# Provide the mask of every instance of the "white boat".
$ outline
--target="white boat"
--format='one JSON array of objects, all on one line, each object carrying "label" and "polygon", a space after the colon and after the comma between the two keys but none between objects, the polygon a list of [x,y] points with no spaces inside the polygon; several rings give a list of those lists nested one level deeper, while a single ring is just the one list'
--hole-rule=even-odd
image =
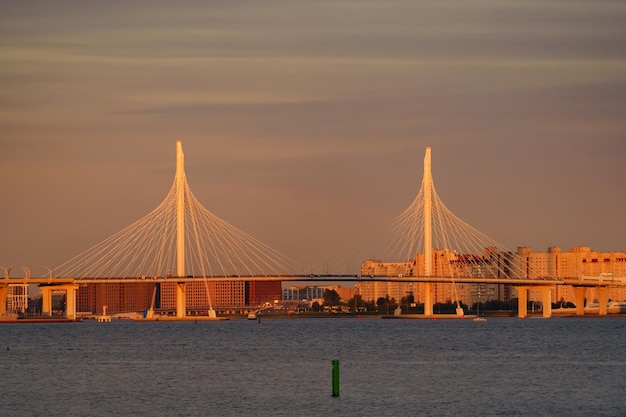
[{"label": "white boat", "polygon": [[488,320],[483,316],[482,317],[479,315],[479,311],[480,301],[477,305],[476,313],[476,317],[473,318],[473,321],[478,322],[484,322]]},{"label": "white boat", "polygon": [[255,312],[249,312],[247,316],[248,320],[256,320],[257,318],[257,316]]}]

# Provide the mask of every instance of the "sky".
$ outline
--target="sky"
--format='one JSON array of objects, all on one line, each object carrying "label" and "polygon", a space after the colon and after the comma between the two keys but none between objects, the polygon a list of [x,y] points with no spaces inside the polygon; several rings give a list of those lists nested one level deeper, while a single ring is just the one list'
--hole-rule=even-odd
[{"label": "sky", "polygon": [[461,219],[507,247],[529,246],[538,251],[582,245],[600,251],[626,251],[626,3],[619,1],[533,0],[480,0],[184,1],[89,2],[61,1],[0,2],[0,267],[14,266],[10,276],[24,276],[23,266],[38,277],[149,213],[164,199],[175,177],[175,140],[182,139],[187,179],[196,197],[214,214],[304,265],[324,262],[366,238],[369,231],[391,223],[415,198],[422,178],[425,147],[432,146],[433,182],[442,201]]}]

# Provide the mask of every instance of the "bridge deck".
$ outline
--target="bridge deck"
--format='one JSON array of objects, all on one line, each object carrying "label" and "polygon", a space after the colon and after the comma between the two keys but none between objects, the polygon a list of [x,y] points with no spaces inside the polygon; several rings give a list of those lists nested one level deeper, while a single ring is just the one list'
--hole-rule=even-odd
[{"label": "bridge deck", "polygon": [[0,280],[0,284],[30,284],[53,285],[67,284],[122,283],[171,283],[215,281],[253,281],[320,282],[397,282],[416,283],[421,282],[444,283],[482,283],[524,285],[557,285],[564,284],[563,280],[549,279],[525,279],[470,277],[452,277],[383,276],[339,275],[310,275],[263,276],[225,276],[203,277],[160,277],[146,278],[140,277],[96,278],[12,278]]},{"label": "bridge deck", "polygon": [[518,278],[450,277],[433,276],[429,277],[421,276],[365,276],[359,275],[304,274],[300,275],[260,276],[225,276],[203,277],[155,277],[151,278],[135,277],[101,278],[96,277],[88,278],[72,278],[68,277],[52,278],[48,277],[30,278],[8,278],[0,279],[0,285],[15,284],[28,284],[51,285],[108,283],[114,284],[127,283],[174,283],[216,281],[274,281],[297,282],[367,282],[444,283],[457,284],[461,283],[468,284],[501,284],[534,286],[557,285],[566,285],[591,287],[600,286],[626,286],[626,278],[600,277],[586,278],[557,278],[538,279]]}]

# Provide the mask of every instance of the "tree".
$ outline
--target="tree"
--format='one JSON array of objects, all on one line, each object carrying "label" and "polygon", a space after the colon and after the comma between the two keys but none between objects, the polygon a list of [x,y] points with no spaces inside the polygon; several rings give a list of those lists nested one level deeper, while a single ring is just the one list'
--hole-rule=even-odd
[{"label": "tree", "polygon": [[376,311],[376,306],[373,300],[371,300],[364,303],[364,308],[367,310],[365,311],[371,312]]},{"label": "tree", "polygon": [[383,311],[384,310],[389,315],[389,311],[394,309],[398,307],[397,303],[394,298],[390,298],[387,294],[387,296],[383,298],[383,297],[378,298],[377,303],[376,301],[378,313]]},{"label": "tree", "polygon": [[445,314],[455,313],[456,311],[457,304],[456,303],[451,301],[452,300],[448,300],[444,303],[435,303],[433,306],[433,311],[437,313],[447,313]]},{"label": "tree", "polygon": [[355,296],[347,301],[346,300],[346,305],[350,308],[354,309],[356,311],[361,307],[365,307],[365,303],[360,294],[355,294]]},{"label": "tree", "polygon": [[339,305],[339,302],[340,298],[338,293],[334,290],[325,289],[324,292],[323,296],[324,300],[324,305],[331,306],[335,306]]},{"label": "tree", "polygon": [[411,294],[407,296],[401,298],[400,305],[402,306],[408,311],[412,306],[415,302],[413,294]]},{"label": "tree", "polygon": [[495,299],[488,301],[484,303],[484,308],[481,304],[481,309],[488,310],[510,310],[511,308],[510,303],[508,302],[503,301]]}]

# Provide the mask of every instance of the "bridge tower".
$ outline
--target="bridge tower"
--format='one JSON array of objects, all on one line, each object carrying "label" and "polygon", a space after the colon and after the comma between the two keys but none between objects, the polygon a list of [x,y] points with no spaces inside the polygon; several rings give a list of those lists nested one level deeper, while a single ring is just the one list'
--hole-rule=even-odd
[{"label": "bridge tower", "polygon": [[[425,267],[425,275],[430,278],[433,272],[432,267],[432,189],[433,185],[432,181],[431,164],[431,148],[427,146],[424,161],[424,172],[422,184],[424,192],[424,245]],[[424,314],[428,316],[433,314],[433,283],[427,281],[424,285]]]},{"label": "bridge tower", "polygon": [[177,140],[176,145],[176,175],[175,173],[177,191],[176,194],[176,208],[177,230],[177,277],[185,277],[185,197],[185,184],[186,180],[184,168],[184,154],[182,148],[182,144],[181,140]]},{"label": "bridge tower", "polygon": [[[185,188],[186,180],[184,168],[184,154],[182,148],[182,141],[177,139],[176,146],[176,172],[175,176],[176,192],[176,240],[177,260],[176,271],[179,278],[185,278]],[[186,306],[185,291],[186,287],[184,282],[178,282],[176,285],[176,316],[180,318],[186,316]]]}]

